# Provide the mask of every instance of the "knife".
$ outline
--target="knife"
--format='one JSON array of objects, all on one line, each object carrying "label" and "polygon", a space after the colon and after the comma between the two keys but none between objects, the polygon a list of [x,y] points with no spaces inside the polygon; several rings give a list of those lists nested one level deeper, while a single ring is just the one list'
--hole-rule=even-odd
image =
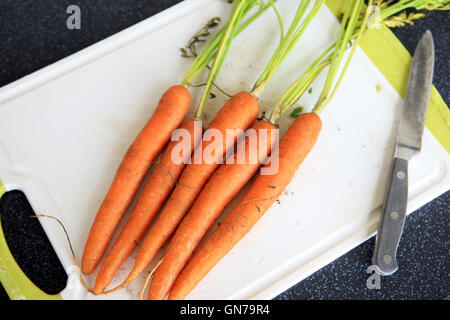
[{"label": "knife", "polygon": [[431,32],[427,29],[418,44],[413,57],[405,96],[403,104],[403,109],[398,129],[394,154],[388,186],[382,209],[380,221],[378,228],[372,262],[379,274],[384,275],[390,275],[397,271],[398,267],[396,259],[396,254],[403,229],[406,214],[408,191],[408,161],[416,154],[420,152],[422,144],[422,138],[432,83],[434,63],[434,45]]}]

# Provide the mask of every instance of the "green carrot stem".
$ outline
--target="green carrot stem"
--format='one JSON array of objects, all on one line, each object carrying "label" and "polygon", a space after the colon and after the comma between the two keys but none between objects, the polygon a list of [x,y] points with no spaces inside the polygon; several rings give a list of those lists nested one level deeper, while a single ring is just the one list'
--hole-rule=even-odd
[{"label": "green carrot stem", "polygon": [[210,42],[208,46],[204,48],[191,64],[184,77],[181,84],[186,87],[189,87],[198,75],[203,69],[202,67],[206,64],[206,65],[212,60],[214,56],[213,54],[216,49],[219,42],[223,34],[223,29],[218,32]]},{"label": "green carrot stem", "polygon": [[[202,50],[191,64],[189,68],[185,74],[182,82],[182,86],[189,87],[198,76],[214,58],[217,51],[218,46],[228,25],[228,22],[209,42],[207,46]],[[260,5],[260,9],[244,22],[235,35],[236,36],[242,32],[246,28],[255,20],[265,11],[271,6],[268,4]],[[246,16],[257,3],[256,1],[253,1],[245,8],[243,16]]]},{"label": "green carrot stem", "polygon": [[281,116],[288,110],[289,110],[296,101],[304,94],[311,84],[321,72],[329,63],[329,59],[322,62],[307,72],[306,72],[289,87],[277,103],[271,113],[269,120],[271,123],[276,124]]},{"label": "green carrot stem", "polygon": [[320,55],[305,72],[302,76],[298,78],[295,82],[291,84],[278,101],[271,113],[270,117],[270,121],[275,124],[279,119],[303,94],[308,88],[315,79],[325,67],[331,62],[330,52],[334,49],[335,43]]},{"label": "green carrot stem", "polygon": [[309,0],[300,2],[293,20],[292,21],[289,30],[281,41],[259,78],[255,83],[253,88],[250,93],[255,97],[259,97],[259,96],[268,84],[270,80],[299,40],[305,31],[310,22],[312,21],[325,1],[323,0],[318,0],[315,2],[313,7],[305,19],[300,23],[310,2]]},{"label": "green carrot stem", "polygon": [[[283,114],[292,107],[295,102],[301,97],[313,81],[323,70],[326,66],[331,64],[333,59],[335,64],[339,55],[336,50],[334,55],[329,55],[330,51],[338,45],[343,55],[347,41],[344,39],[335,43],[330,47],[307,69],[303,75],[299,78],[286,90],[277,103],[272,112],[270,119],[271,123],[276,123]],[[399,12],[409,8],[435,10],[446,9],[450,0],[440,1],[436,1],[430,0],[426,1],[420,0],[401,0],[390,5],[391,1],[378,3],[380,10],[381,22]],[[355,40],[352,46],[352,50],[342,71],[330,95],[323,95],[316,105],[314,112],[320,113],[327,104],[331,101],[340,85],[358,44],[361,39],[366,26],[370,11],[367,10],[362,20],[358,20],[355,27],[352,27],[353,31],[347,34],[351,34],[350,40]],[[327,78],[334,78],[336,74],[337,69],[336,64],[332,71],[329,71]],[[349,19],[348,16],[342,19],[342,23],[347,23]],[[332,80],[329,81],[327,92],[331,90]],[[343,38],[343,28],[340,33],[339,39]],[[370,1],[367,7],[370,8],[374,1]]]},{"label": "green carrot stem", "polygon": [[[344,54],[346,50],[347,45],[352,38],[358,22],[358,18],[364,5],[363,0],[358,0],[352,5],[350,16],[342,22],[341,29],[346,29],[342,37],[338,39],[337,43],[340,45],[337,53],[331,63],[334,69],[330,68],[325,86],[317,102],[312,111],[317,114],[320,114],[333,97],[342,80],[344,75],[353,56],[357,46],[366,27],[369,10],[368,8],[366,9],[362,24],[359,30],[354,44],[352,50],[340,75],[337,82],[334,86],[333,90],[331,91],[332,86]],[[368,7],[370,8],[372,4],[372,0],[369,0]],[[350,11],[349,9],[346,14]]]},{"label": "green carrot stem", "polygon": [[280,39],[280,43],[283,41],[284,37],[284,29],[283,22],[278,10],[274,4],[274,1],[272,0],[268,0],[269,5],[271,6],[274,11],[277,18],[280,29],[280,35],[281,33]]},{"label": "green carrot stem", "polygon": [[372,3],[372,0],[369,0],[368,5],[368,7],[365,13],[362,24],[362,27],[360,28],[355,41],[352,47],[352,49],[344,67],[335,85],[333,90],[329,96],[328,100],[331,100],[334,96],[338,88],[341,83],[351,61],[353,57],[357,47],[360,42],[362,36],[367,23],[370,7]]},{"label": "green carrot stem", "polygon": [[207,81],[200,100],[195,116],[195,120],[201,120],[201,116],[207,100],[209,97],[213,82],[215,78],[216,74],[222,63],[226,49],[230,42],[231,38],[228,36],[232,34],[236,27],[236,22],[239,22],[238,18],[243,16],[241,11],[245,6],[248,2],[245,0],[236,0],[236,3],[229,21],[224,32],[224,34],[220,41],[220,43],[208,76]]},{"label": "green carrot stem", "polygon": [[254,87],[256,87],[267,78],[267,75],[273,66],[275,62],[287,40],[291,37],[294,32],[296,27],[299,23],[306,9],[308,2],[301,2],[297,10],[293,20],[288,30],[287,34],[280,38],[280,43],[262,73],[256,82]]},{"label": "green carrot stem", "polygon": [[348,35],[350,27],[351,22],[356,21],[355,16],[359,13],[358,9],[361,2],[360,0],[356,0],[351,3],[348,8],[345,12],[342,20],[337,43],[336,41],[336,46],[331,58],[331,63],[323,89],[320,95],[318,100],[319,102],[325,99],[328,95],[332,87],[334,79],[338,71],[339,65],[342,60],[349,39]]}]

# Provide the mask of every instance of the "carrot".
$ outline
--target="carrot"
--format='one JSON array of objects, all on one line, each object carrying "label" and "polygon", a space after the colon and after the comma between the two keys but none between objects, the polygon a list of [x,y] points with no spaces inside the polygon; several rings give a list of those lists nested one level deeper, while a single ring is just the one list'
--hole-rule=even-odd
[{"label": "carrot", "polygon": [[[184,298],[214,266],[223,256],[233,248],[235,244],[243,238],[277,199],[289,183],[300,165],[315,144],[321,130],[321,122],[320,117],[313,113],[306,113],[299,116],[291,125],[286,133],[279,142],[279,169],[275,175],[258,175],[245,196],[214,232],[197,250],[174,283],[168,298],[172,300]],[[166,258],[158,268],[152,281],[159,281],[158,272],[165,264]]]},{"label": "carrot", "polygon": [[92,273],[98,264],[119,221],[126,210],[146,173],[153,161],[169,140],[173,130],[180,125],[190,105],[190,93],[184,86],[174,85],[165,92],[152,116],[129,148],[117,171],[113,181],[104,199],[96,216],[85,245],[82,260],[82,271],[86,274]]},{"label": "carrot", "polygon": [[[104,291],[121,265],[133,250],[162,204],[169,195],[175,184],[201,137],[201,131],[195,136],[194,129],[196,125],[194,120],[187,120],[179,127],[188,131],[191,137],[190,142],[180,141],[182,142],[174,141],[170,142],[146,183],[141,193],[128,221],[121,231],[118,239],[108,253],[100,268],[93,290],[93,294],[98,294]],[[172,151],[181,143],[190,143],[190,153],[183,156],[183,161],[177,164],[172,161]]]},{"label": "carrot", "polygon": [[[192,207],[183,219],[170,242],[163,260],[157,269],[149,289],[149,299],[163,299],[166,295],[177,275],[203,236],[224,208],[250,179],[266,158],[276,140],[272,133],[277,133],[276,128],[273,124],[261,119],[254,124],[249,132],[254,134],[253,138],[248,136],[238,144],[244,144],[245,158],[242,164],[238,160],[238,152],[234,156],[233,161],[220,166],[202,190]],[[252,149],[250,140],[255,137],[259,140],[256,148]],[[249,161],[250,153],[255,153],[260,156],[254,161]],[[268,134],[260,134],[263,130]]]},{"label": "carrot", "polygon": [[[217,160],[221,160],[226,153],[233,147],[238,137],[237,135],[234,140],[228,139],[223,139],[223,153],[215,155],[214,161],[202,161],[199,163],[193,162],[186,166],[175,188],[166,203],[158,218],[150,229],[138,252],[134,265],[126,280],[119,287],[124,287],[130,283],[143,271],[153,258],[156,253],[164,244],[175,230],[182,218],[189,209],[202,188],[215,171],[219,165]],[[257,116],[259,108],[258,101],[249,94],[245,92],[241,92],[231,97],[211,122],[208,129],[217,129],[224,137],[227,129],[240,129],[245,130],[253,123]],[[208,141],[198,147],[204,150],[215,141]]]}]

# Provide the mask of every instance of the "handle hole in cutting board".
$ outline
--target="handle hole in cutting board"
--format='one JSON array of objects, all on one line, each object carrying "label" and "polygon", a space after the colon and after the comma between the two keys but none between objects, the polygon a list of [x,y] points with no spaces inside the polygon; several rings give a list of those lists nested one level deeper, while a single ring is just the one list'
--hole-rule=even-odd
[{"label": "handle hole in cutting board", "polygon": [[13,190],[5,193],[0,200],[0,213],[1,223],[6,241],[11,252],[18,265],[30,280],[43,291],[48,294],[56,294],[60,292],[65,288],[67,281],[67,275],[55,252],[42,227],[38,219],[30,217],[36,214],[33,210],[24,193],[18,190]]}]

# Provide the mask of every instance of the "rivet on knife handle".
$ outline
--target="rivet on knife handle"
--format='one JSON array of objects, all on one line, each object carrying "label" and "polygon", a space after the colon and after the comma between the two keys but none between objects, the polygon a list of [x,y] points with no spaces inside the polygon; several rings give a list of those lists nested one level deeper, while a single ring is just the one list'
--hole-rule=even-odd
[{"label": "rivet on knife handle", "polygon": [[400,158],[394,158],[392,165],[392,169],[389,182],[388,183],[389,187],[382,210],[381,219],[376,238],[374,254],[372,263],[376,266],[379,273],[383,275],[389,275],[395,272],[398,268],[396,257],[396,253],[403,229],[406,214],[408,190],[408,161]]}]

